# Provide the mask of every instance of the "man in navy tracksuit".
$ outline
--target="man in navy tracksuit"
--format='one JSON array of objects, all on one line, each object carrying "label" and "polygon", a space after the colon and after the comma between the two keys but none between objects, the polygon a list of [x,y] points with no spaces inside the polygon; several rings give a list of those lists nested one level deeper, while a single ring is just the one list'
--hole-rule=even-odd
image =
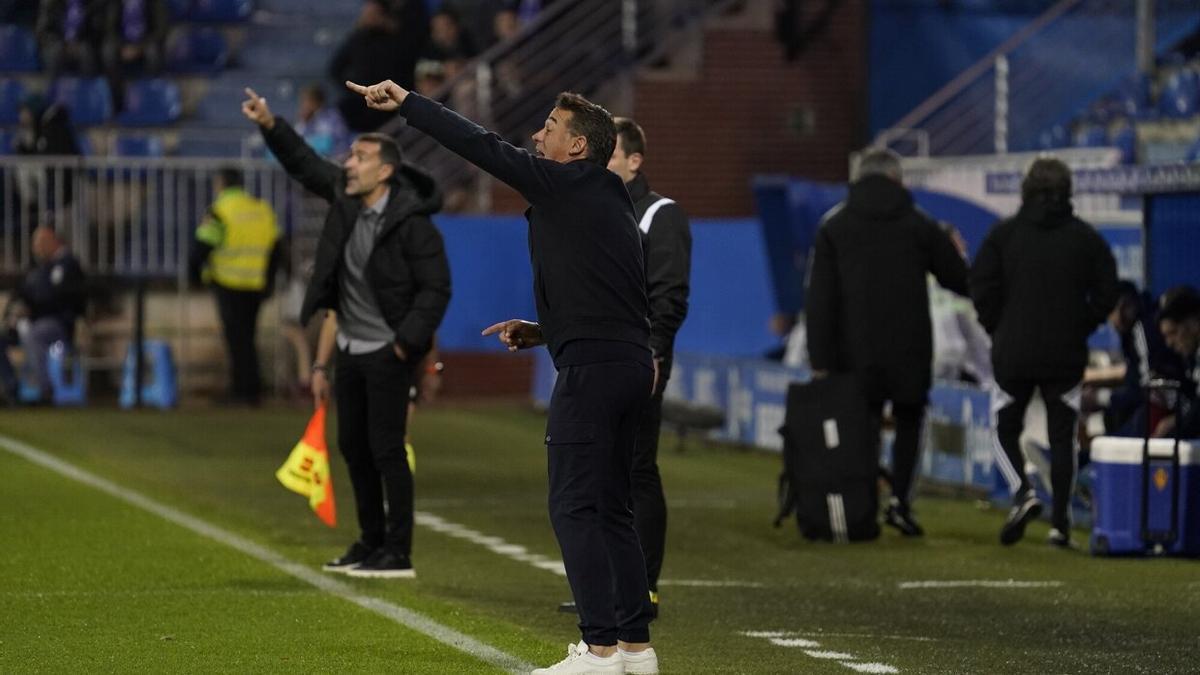
[{"label": "man in navy tracksuit", "polygon": [[375,109],[399,111],[412,126],[517,190],[528,200],[529,240],[538,323],[510,319],[487,328],[484,335],[497,334],[510,351],[546,344],[559,372],[551,402],[545,440],[548,451],[550,516],[579,613],[583,641],[570,647],[564,661],[533,673],[658,673],[657,659],[649,644],[650,605],[645,567],[631,512],[631,466],[637,429],[654,385],[655,370],[651,352],[645,269],[633,204],[621,179],[605,168],[615,145],[616,128],[609,112],[576,94],[560,94],[542,129],[533,135],[537,155],[518,148],[433,101],[407,91],[389,80],[369,87],[346,83]]}]

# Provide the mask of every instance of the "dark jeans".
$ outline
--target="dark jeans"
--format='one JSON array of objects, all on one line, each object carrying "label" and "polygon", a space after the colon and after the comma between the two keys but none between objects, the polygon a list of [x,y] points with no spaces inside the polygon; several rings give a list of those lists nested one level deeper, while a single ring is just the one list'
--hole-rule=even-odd
[{"label": "dark jeans", "polygon": [[1051,456],[1051,483],[1053,494],[1052,523],[1061,529],[1070,526],[1070,501],[1076,472],[1076,429],[1079,407],[1079,379],[1053,380],[1007,379],[996,378],[999,389],[994,407],[998,406],[996,432],[1003,454],[997,458],[999,467],[1014,494],[1030,487],[1025,471],[1025,460],[1019,442],[1023,430],[1026,409],[1035,389],[1039,390],[1045,403]]},{"label": "dark jeans", "polygon": [[663,392],[669,373],[669,362],[663,366],[658,389],[649,400],[637,431],[632,468],[632,480],[634,525],[644,554],[648,586],[651,591],[657,591],[657,584],[663,563],[667,522],[667,510],[657,458],[662,416]]},{"label": "dark jeans", "polygon": [[18,395],[19,381],[7,353],[8,349],[19,344],[23,351],[28,371],[35,377],[35,382],[44,397],[52,394],[47,365],[49,348],[56,342],[61,341],[65,343],[70,341],[70,330],[60,319],[53,317],[43,317],[30,322],[26,329],[19,331],[16,341],[5,331],[0,333],[0,383],[6,396],[15,401]]},{"label": "dark jeans", "polygon": [[636,434],[650,394],[653,371],[631,360],[561,367],[550,403],[546,440],[548,458],[550,518],[563,555],[566,572],[578,610],[583,640],[589,645],[610,646],[619,641],[648,642],[651,613],[644,560],[631,512],[631,474]]},{"label": "dark jeans", "polygon": [[[895,424],[895,434],[892,451],[892,494],[906,505],[911,504],[916,478],[920,448],[920,437],[926,407],[924,403],[901,403],[892,401],[892,414]],[[884,401],[871,401],[870,406],[870,416],[874,432],[873,438],[878,439],[881,432]]]},{"label": "dark jeans", "polygon": [[353,489],[362,542],[374,548],[383,546],[400,555],[411,555],[413,532],[414,491],[413,478],[406,457],[405,440],[409,394],[414,366],[400,360],[390,346],[360,356],[338,351],[335,384],[335,392],[338,415],[338,444],[346,463]]},{"label": "dark jeans", "polygon": [[229,290],[218,286],[215,292],[230,364],[230,391],[232,398],[246,402],[257,403],[261,394],[261,380],[255,340],[258,313],[264,296],[261,292]]}]

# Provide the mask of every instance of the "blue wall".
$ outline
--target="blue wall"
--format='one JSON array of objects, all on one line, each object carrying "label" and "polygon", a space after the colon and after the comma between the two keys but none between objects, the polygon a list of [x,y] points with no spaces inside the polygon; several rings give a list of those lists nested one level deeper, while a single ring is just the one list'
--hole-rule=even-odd
[{"label": "blue wall", "polygon": [[[774,297],[769,278],[761,229],[756,219],[720,220],[695,219],[691,222],[693,241],[691,311],[676,341],[677,350],[724,355],[757,355],[776,344],[766,325],[774,309]],[[478,333],[489,324],[511,318],[535,319],[525,220],[522,216],[439,216],[434,218],[445,238],[453,279],[453,297],[439,332],[439,344],[446,350],[477,351],[502,351],[495,337],[483,338]]]},{"label": "blue wall", "polygon": [[944,9],[934,0],[872,0],[869,48],[869,123],[872,136],[897,121],[961,72],[984,56],[1036,16],[1050,2],[1015,2],[1002,13],[990,7],[994,2],[953,2],[953,9]]},{"label": "blue wall", "polygon": [[1184,284],[1200,287],[1200,194],[1184,193],[1180,194],[1155,195],[1147,198],[1147,260],[1149,272],[1149,289],[1156,295],[1175,285]]}]

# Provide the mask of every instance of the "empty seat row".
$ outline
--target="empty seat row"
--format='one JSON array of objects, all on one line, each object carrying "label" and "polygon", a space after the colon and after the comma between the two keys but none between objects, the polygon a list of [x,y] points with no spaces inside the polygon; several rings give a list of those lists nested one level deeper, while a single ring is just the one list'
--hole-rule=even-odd
[{"label": "empty seat row", "polygon": [[[92,126],[113,122],[125,126],[159,126],[174,123],[182,114],[182,98],[179,86],[169,79],[156,78],[133,80],[127,83],[125,91],[125,109],[114,116],[112,97],[108,82],[103,78],[85,78],[63,77],[52,82],[46,94],[47,100],[64,105],[70,112],[72,122],[78,126]],[[25,88],[19,80],[0,80],[0,124],[13,124],[17,122],[20,103],[26,95]]]}]

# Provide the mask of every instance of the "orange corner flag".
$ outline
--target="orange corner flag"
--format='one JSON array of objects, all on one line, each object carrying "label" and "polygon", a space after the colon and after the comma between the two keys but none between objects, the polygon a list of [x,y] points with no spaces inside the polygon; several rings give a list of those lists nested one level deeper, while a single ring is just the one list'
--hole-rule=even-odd
[{"label": "orange corner flag", "polygon": [[276,473],[276,477],[286,488],[309,498],[310,506],[319,518],[330,527],[336,526],[336,513],[325,434],[326,406],[322,405],[314,413],[302,438],[293,449],[288,458]]}]

